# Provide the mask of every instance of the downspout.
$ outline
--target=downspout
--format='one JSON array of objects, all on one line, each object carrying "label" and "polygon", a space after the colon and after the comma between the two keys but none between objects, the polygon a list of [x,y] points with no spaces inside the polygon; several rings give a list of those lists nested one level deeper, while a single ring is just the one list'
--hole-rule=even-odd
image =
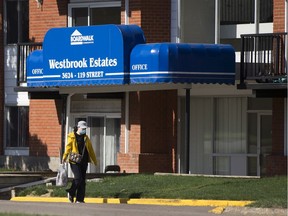
[{"label": "downspout", "polygon": [[255,34],[259,34],[259,19],[260,15],[259,10],[260,12],[260,7],[259,0],[255,0],[254,5],[254,15],[255,13],[254,18],[255,30]]},{"label": "downspout", "polygon": [[219,0],[215,0],[215,42],[214,40],[215,44],[219,44],[220,42],[220,4]]},{"label": "downspout", "polygon": [[[286,102],[284,107],[286,112],[284,112],[285,116],[286,122],[284,125],[285,132],[286,130],[286,135],[284,137],[284,143],[286,143],[286,145],[284,145],[284,152],[286,155],[287,157],[288,153],[287,138],[288,135],[287,134],[288,116],[287,111],[288,107],[287,102],[287,98],[286,96],[285,102]],[[288,0],[286,0],[285,3],[285,32],[288,32]],[[285,52],[286,60],[285,58],[286,70],[286,75],[288,71],[288,35],[286,35],[286,45]]]},{"label": "downspout", "polygon": [[[69,132],[69,122],[70,118],[69,120],[70,114],[71,98],[74,94],[73,92],[73,94],[69,94],[66,99],[66,117],[65,124],[66,122],[65,135],[66,135],[65,138],[65,143],[67,143],[67,135]],[[64,151],[65,147],[65,145],[63,149]]]},{"label": "downspout", "polygon": [[[129,137],[130,133],[129,128],[129,92],[126,92],[125,95],[125,144],[124,153],[128,153],[129,151]],[[128,25],[129,23],[129,0],[125,0],[125,24]]]},{"label": "downspout", "polygon": [[186,88],[186,99],[185,104],[186,102],[185,117],[185,132],[186,150],[186,173],[189,174],[190,174],[190,88]]},{"label": "downspout", "polygon": [[66,121],[67,107],[66,109],[67,103],[67,95],[61,95],[62,99],[62,104],[61,121],[61,144],[60,157],[60,161],[61,161],[63,154],[65,150],[65,133]]}]

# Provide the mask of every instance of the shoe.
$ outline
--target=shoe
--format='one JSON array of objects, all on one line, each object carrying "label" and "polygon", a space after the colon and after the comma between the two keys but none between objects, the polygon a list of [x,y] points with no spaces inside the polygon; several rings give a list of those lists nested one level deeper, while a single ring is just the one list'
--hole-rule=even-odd
[{"label": "shoe", "polygon": [[86,203],[83,201],[76,201],[76,203]]},{"label": "shoe", "polygon": [[72,204],[74,201],[74,197],[72,196],[71,195],[68,191],[67,195],[68,199]]}]

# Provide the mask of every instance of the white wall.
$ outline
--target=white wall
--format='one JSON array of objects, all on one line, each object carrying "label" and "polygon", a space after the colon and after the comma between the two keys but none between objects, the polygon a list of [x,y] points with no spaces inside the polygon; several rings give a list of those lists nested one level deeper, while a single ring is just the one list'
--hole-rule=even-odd
[{"label": "white wall", "polygon": [[215,0],[181,0],[180,6],[181,10],[180,21],[180,27],[181,25],[180,34],[181,42],[190,43],[214,43],[215,39]]},{"label": "white wall", "polygon": [[5,105],[22,106],[28,106],[29,104],[28,93],[26,92],[15,92],[14,89],[17,85],[17,46],[15,45],[7,45],[6,47],[5,45],[4,68],[4,72],[5,100]]}]

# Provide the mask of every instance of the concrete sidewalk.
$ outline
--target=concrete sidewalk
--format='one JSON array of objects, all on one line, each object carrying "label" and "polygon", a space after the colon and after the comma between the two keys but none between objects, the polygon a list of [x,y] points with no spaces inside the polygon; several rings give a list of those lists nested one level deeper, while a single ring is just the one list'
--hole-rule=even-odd
[{"label": "concrete sidewalk", "polygon": [[[87,197],[89,198],[85,198],[85,203],[106,204],[127,204],[150,205],[155,205],[178,206],[186,206],[197,207],[201,206],[214,207],[210,212],[215,214],[241,215],[253,215],[286,216],[287,214],[287,209],[259,208],[251,208],[246,206],[254,202],[252,201],[243,201],[221,200],[204,200],[182,199],[139,199],[117,198],[91,198]],[[10,201],[19,202],[49,202],[66,203],[70,203],[66,197],[46,197],[28,196],[23,197],[14,197],[10,199]]]},{"label": "concrete sidewalk", "polygon": [[[139,199],[117,198],[85,198],[85,203],[106,204],[127,204],[150,205],[155,205],[178,206],[194,206],[192,207],[200,206],[204,206],[215,207],[211,212],[216,214],[220,214],[228,207],[243,207],[247,205],[252,203],[252,201],[241,201],[219,200],[205,200],[171,199]],[[10,199],[11,201],[26,202],[46,202],[69,203],[68,199],[64,197],[44,197],[27,196],[23,197],[14,197]]]}]

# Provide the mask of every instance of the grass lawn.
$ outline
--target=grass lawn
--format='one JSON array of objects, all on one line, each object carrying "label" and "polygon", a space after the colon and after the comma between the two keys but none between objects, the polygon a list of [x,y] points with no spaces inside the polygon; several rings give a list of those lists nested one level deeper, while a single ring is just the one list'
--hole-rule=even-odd
[{"label": "grass lawn", "polygon": [[[258,179],[234,178],[205,177],[185,176],[161,175],[154,175],[136,174],[120,177],[105,177],[101,182],[87,182],[86,191],[86,197],[119,198],[156,198],[179,199],[204,199],[227,200],[247,200],[256,201],[251,206],[255,207],[276,208],[287,208],[287,176],[267,177]],[[26,189],[18,192],[17,196],[24,196],[29,194],[40,195],[51,191],[51,196],[62,197],[66,197],[65,188],[53,186],[47,186],[49,187],[43,185]]]}]

